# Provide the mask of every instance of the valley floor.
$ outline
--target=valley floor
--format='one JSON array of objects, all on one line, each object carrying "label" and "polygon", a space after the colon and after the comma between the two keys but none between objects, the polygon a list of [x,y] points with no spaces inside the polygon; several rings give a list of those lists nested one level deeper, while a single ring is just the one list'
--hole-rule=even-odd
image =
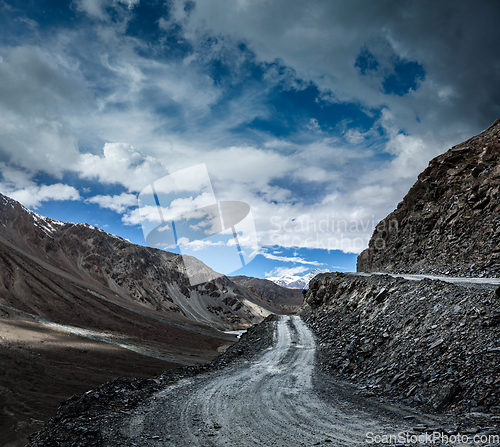
[{"label": "valley floor", "polygon": [[203,363],[217,356],[217,351],[182,349],[145,340],[133,339],[92,330],[86,330],[66,325],[52,325],[48,322],[44,323],[14,309],[0,305],[0,445],[7,447],[21,447],[26,445],[28,436],[36,431],[54,415],[61,404],[71,396],[83,393],[117,377],[154,377],[167,370],[188,364]]}]

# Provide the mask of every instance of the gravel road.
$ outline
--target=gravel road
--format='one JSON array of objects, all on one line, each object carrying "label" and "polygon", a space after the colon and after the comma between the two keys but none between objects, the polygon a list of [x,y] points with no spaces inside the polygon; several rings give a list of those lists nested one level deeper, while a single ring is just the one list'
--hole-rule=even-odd
[{"label": "gravel road", "polygon": [[274,345],[252,360],[208,373],[182,380],[154,395],[147,406],[139,407],[123,418],[121,422],[107,428],[103,434],[111,444],[118,445],[122,442],[132,446],[288,446],[332,445],[337,446],[366,445],[366,433],[392,434],[408,429],[408,420],[403,419],[406,413],[400,409],[395,411],[355,394],[352,388],[343,388],[336,385],[336,390],[323,383],[318,386],[318,375],[313,371],[316,345],[314,336],[298,316],[282,316],[276,323]]},{"label": "gravel road", "polygon": [[373,275],[387,275],[396,278],[403,278],[408,280],[417,281],[425,279],[436,280],[456,284],[487,285],[500,285],[500,278],[494,278],[486,277],[482,278],[476,277],[462,277],[442,276],[423,274],[402,274],[379,272],[365,273],[367,272],[350,272],[346,275],[355,276],[360,276],[369,277]]}]

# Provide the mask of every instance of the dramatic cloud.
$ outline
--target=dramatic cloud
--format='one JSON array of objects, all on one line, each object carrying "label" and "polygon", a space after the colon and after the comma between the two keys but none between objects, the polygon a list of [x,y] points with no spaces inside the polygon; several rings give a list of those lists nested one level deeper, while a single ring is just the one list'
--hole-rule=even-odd
[{"label": "dramatic cloud", "polygon": [[[384,103],[405,113],[399,118],[415,132],[420,127],[414,117],[436,130],[443,121],[452,125],[452,131],[456,132],[460,123],[466,126],[466,132],[481,126],[499,114],[500,92],[497,87],[500,75],[498,70],[499,56],[494,44],[500,33],[496,25],[499,9],[498,3],[494,1],[477,2],[467,1],[437,3],[427,0],[419,2],[399,1],[372,2],[368,0],[346,2],[285,0],[245,2],[236,2],[229,0],[209,0],[198,3],[187,19],[181,1],[177,2],[177,16],[194,35],[200,30],[217,35],[230,35],[233,39],[247,42],[260,60],[271,62],[278,59],[296,71],[299,78],[313,81],[336,101],[359,101],[375,108]],[[388,90],[387,83],[405,82],[408,88],[401,85]],[[404,72],[415,74],[416,81],[410,82]]]},{"label": "dramatic cloud", "polygon": [[55,55],[48,55],[39,48],[28,46],[21,46],[13,48],[4,48],[0,60],[0,127],[2,160],[7,160],[33,172],[41,171],[58,176],[72,165],[79,155],[76,136],[65,126],[65,117],[73,107],[74,102],[82,102],[78,90],[77,83],[54,62]]},{"label": "dramatic cloud", "polygon": [[[485,128],[500,115],[500,54],[497,48],[500,35],[498,2],[358,0],[349,2],[283,0],[247,1],[220,0],[153,2],[138,0],[76,0],[61,6],[49,1],[19,10],[7,0],[1,5],[0,62],[0,190],[38,208],[50,200],[70,200],[84,207],[93,204],[116,212],[127,230],[146,221],[159,222],[157,206],[134,207],[134,196],[155,181],[171,173],[205,162],[216,199],[244,201],[251,207],[261,246],[322,248],[358,254],[366,245],[375,224],[396,206],[431,158]],[[162,205],[165,212],[182,213],[193,194]],[[300,263],[299,257],[276,256],[264,251],[267,261]]]}]

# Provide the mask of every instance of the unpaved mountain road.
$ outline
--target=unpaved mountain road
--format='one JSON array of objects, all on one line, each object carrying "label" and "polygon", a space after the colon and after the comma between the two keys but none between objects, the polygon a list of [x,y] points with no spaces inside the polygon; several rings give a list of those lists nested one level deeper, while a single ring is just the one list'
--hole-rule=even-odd
[{"label": "unpaved mountain road", "polygon": [[495,278],[485,277],[481,278],[477,277],[462,277],[440,276],[424,274],[400,274],[380,272],[367,273],[365,272],[350,272],[346,275],[368,277],[372,275],[387,275],[396,278],[401,278],[413,281],[419,281],[425,279],[427,279],[448,282],[453,284],[474,285],[493,285],[497,286],[500,285],[500,278]]},{"label": "unpaved mountain road", "polygon": [[415,417],[412,411],[380,404],[356,394],[354,387],[336,382],[314,370],[316,343],[311,332],[299,317],[282,316],[276,323],[274,345],[262,353],[252,361],[182,380],[154,395],[147,406],[140,407],[105,429],[103,434],[109,445],[150,446],[229,446],[233,447],[268,446],[304,446],[323,445],[342,446],[367,445],[366,433],[393,434],[407,430],[418,422],[439,424],[436,417],[420,416],[410,421],[403,416]]}]

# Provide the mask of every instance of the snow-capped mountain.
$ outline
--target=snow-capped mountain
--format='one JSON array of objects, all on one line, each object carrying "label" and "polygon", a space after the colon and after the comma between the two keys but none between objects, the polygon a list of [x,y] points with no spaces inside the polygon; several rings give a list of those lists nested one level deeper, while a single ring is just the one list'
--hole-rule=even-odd
[{"label": "snow-capped mountain", "polygon": [[288,274],[281,276],[271,277],[265,278],[268,280],[273,282],[281,287],[297,289],[308,289],[309,281],[317,275],[321,273],[327,273],[331,271],[327,269],[316,269],[302,276],[292,274]]}]

